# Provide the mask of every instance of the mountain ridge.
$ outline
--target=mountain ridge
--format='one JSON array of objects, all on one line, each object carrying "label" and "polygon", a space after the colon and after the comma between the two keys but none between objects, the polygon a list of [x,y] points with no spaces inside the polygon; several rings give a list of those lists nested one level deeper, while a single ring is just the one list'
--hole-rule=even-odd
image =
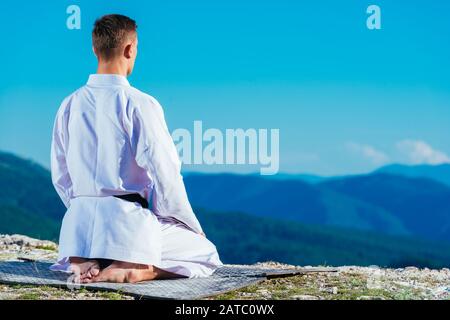
[{"label": "mountain ridge", "polygon": [[[409,234],[435,240],[444,240],[450,242],[449,226],[450,222],[450,187],[429,178],[413,178],[383,173],[370,174],[328,179],[320,183],[310,184],[300,180],[271,180],[262,177],[224,174],[204,175],[189,175],[184,180],[192,204],[196,206],[221,211],[240,211],[259,216],[330,226],[337,226],[382,232],[394,235],[402,235]],[[394,195],[399,203],[389,202]]]}]

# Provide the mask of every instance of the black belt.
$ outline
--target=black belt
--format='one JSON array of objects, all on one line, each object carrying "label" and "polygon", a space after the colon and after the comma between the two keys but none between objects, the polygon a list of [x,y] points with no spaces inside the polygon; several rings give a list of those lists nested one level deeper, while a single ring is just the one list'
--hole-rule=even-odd
[{"label": "black belt", "polygon": [[131,193],[133,194],[116,195],[112,195],[115,197],[120,198],[127,201],[133,202],[137,202],[144,208],[149,208],[149,206],[148,201],[139,194],[137,193]]}]

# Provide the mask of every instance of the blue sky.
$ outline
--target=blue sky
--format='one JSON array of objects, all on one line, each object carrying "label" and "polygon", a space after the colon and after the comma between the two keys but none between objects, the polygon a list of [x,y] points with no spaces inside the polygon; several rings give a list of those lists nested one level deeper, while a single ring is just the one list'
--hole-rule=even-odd
[{"label": "blue sky", "polygon": [[[0,80],[0,148],[34,160],[48,167],[51,133],[55,113],[62,99],[87,81],[88,74],[95,73],[96,61],[92,53],[90,33],[95,18],[108,13],[121,13],[133,17],[139,24],[139,52],[136,68],[129,80],[133,85],[157,98],[164,107],[169,129],[192,128],[194,120],[202,120],[204,128],[278,128],[280,132],[280,171],[295,173],[303,172],[327,175],[367,172],[379,166],[393,162],[434,164],[450,161],[450,40],[450,1],[418,0],[279,1],[188,1],[176,0],[164,3],[160,1],[41,1],[4,2],[0,3],[0,23],[2,31],[2,76]],[[382,30],[368,30],[366,26],[366,9],[371,3],[381,7]],[[76,3],[81,9],[81,30],[66,29],[66,7]],[[250,166],[190,166],[187,170],[248,172],[257,170]]]}]

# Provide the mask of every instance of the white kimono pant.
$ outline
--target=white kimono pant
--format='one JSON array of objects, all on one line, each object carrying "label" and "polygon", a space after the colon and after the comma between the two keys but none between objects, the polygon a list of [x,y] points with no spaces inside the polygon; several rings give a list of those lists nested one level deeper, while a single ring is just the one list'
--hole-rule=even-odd
[{"label": "white kimono pant", "polygon": [[180,222],[162,219],[154,214],[151,210],[143,208],[138,204],[111,196],[103,197],[89,197],[84,196],[71,199],[70,205],[63,219],[60,235],[59,246],[58,262],[51,266],[51,270],[69,272],[69,257],[78,257],[116,260],[142,264],[153,265],[161,269],[190,278],[206,277],[212,274],[218,267],[223,265],[214,244],[206,238],[188,229]]}]

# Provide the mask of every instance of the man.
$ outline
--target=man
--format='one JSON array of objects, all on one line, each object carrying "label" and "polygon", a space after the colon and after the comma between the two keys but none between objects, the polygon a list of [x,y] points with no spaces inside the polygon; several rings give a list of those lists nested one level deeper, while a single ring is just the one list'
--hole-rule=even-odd
[{"label": "man", "polygon": [[[135,21],[122,15],[108,15],[96,20],[92,34],[94,52],[98,60],[97,74],[90,75],[87,83],[64,100],[58,110],[54,124],[51,151],[51,170],[53,185],[67,208],[60,232],[58,262],[50,269],[70,272],[79,271],[76,280],[86,283],[102,281],[113,282],[135,282],[147,280],[178,277],[207,277],[218,267],[222,265],[215,246],[205,236],[188,200],[181,173],[181,163],[167,127],[161,106],[154,98],[130,86],[126,77],[132,73],[137,53],[138,40]],[[149,199],[152,205],[148,208]]]}]

